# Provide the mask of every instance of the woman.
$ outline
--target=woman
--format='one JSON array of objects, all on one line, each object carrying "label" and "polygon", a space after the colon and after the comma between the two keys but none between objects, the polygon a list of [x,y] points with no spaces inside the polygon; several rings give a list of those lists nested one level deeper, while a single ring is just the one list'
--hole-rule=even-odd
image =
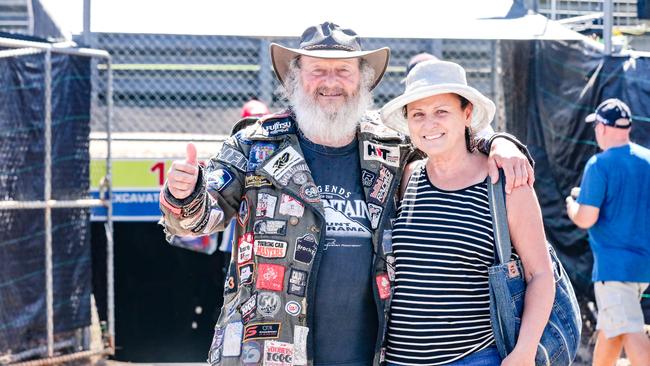
[{"label": "woman", "polygon": [[538,343],[549,316],[554,295],[554,281],[550,258],[546,249],[541,213],[534,191],[527,185],[516,188],[506,198],[508,222],[514,249],[524,265],[527,289],[520,333],[515,350],[502,361],[495,347],[490,320],[488,278],[488,267],[494,263],[494,242],[487,194],[488,158],[472,148],[473,133],[488,125],[495,113],[494,103],[466,83],[465,70],[455,63],[440,61],[426,61],[415,66],[407,76],[405,93],[390,102],[382,110],[382,117],[387,125],[410,135],[413,144],[426,155],[426,159],[412,163],[406,169],[402,183],[402,200],[393,230],[393,249],[396,259],[395,285],[388,326],[386,359],[389,365],[533,365]]}]

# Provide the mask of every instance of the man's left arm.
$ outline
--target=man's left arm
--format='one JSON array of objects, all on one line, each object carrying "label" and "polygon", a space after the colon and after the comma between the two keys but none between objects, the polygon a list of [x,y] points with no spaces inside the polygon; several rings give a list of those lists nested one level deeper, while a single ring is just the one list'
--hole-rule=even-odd
[{"label": "man's left arm", "polygon": [[478,149],[489,156],[488,162],[489,170],[489,174],[494,184],[499,180],[499,168],[504,170],[506,181],[506,193],[510,193],[515,188],[527,184],[532,187],[535,179],[533,170],[534,162],[527,148],[515,137],[506,133],[494,133],[489,136],[481,130],[478,135],[486,137],[479,137],[477,143]]},{"label": "man's left arm", "polygon": [[599,215],[599,209],[600,208],[584,204],[578,204],[573,197],[569,196],[566,199],[566,208],[568,216],[575,225],[583,229],[588,229],[596,223],[598,219]]}]

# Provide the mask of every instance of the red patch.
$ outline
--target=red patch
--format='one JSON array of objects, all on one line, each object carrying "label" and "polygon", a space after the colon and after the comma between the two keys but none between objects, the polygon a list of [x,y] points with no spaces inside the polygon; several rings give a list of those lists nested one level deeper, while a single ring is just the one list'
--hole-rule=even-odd
[{"label": "red patch", "polygon": [[238,264],[242,264],[247,262],[251,260],[253,257],[254,246],[253,248],[254,238],[253,233],[245,233],[238,239]]},{"label": "red patch", "polygon": [[388,275],[385,273],[376,276],[376,281],[378,289],[380,299],[384,300],[389,298],[390,296],[390,283]]},{"label": "red patch", "polygon": [[256,286],[259,289],[265,289],[273,291],[283,291],[285,267],[281,265],[273,264],[263,263],[258,266]]}]

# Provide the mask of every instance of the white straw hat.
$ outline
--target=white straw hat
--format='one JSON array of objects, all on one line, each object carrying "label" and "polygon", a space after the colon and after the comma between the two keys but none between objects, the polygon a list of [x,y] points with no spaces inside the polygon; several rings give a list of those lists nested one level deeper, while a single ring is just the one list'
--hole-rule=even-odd
[{"label": "white straw hat", "polygon": [[381,110],[381,116],[384,124],[402,133],[409,135],[407,121],[403,113],[403,107],[409,103],[435,95],[450,93],[454,93],[464,97],[473,104],[471,127],[474,131],[480,131],[488,125],[494,117],[496,108],[494,103],[474,88],[467,85],[465,70],[458,64],[446,61],[432,60],[418,63],[408,74],[406,80],[406,87],[403,94],[388,102]]}]

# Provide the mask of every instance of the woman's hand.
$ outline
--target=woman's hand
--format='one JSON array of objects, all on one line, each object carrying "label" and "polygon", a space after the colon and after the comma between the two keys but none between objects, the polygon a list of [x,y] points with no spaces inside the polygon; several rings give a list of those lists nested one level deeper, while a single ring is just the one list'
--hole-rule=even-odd
[{"label": "woman's hand", "polygon": [[501,366],[535,366],[535,353],[529,353],[531,352],[525,353],[520,351],[515,347],[512,353],[511,353],[502,361]]}]

